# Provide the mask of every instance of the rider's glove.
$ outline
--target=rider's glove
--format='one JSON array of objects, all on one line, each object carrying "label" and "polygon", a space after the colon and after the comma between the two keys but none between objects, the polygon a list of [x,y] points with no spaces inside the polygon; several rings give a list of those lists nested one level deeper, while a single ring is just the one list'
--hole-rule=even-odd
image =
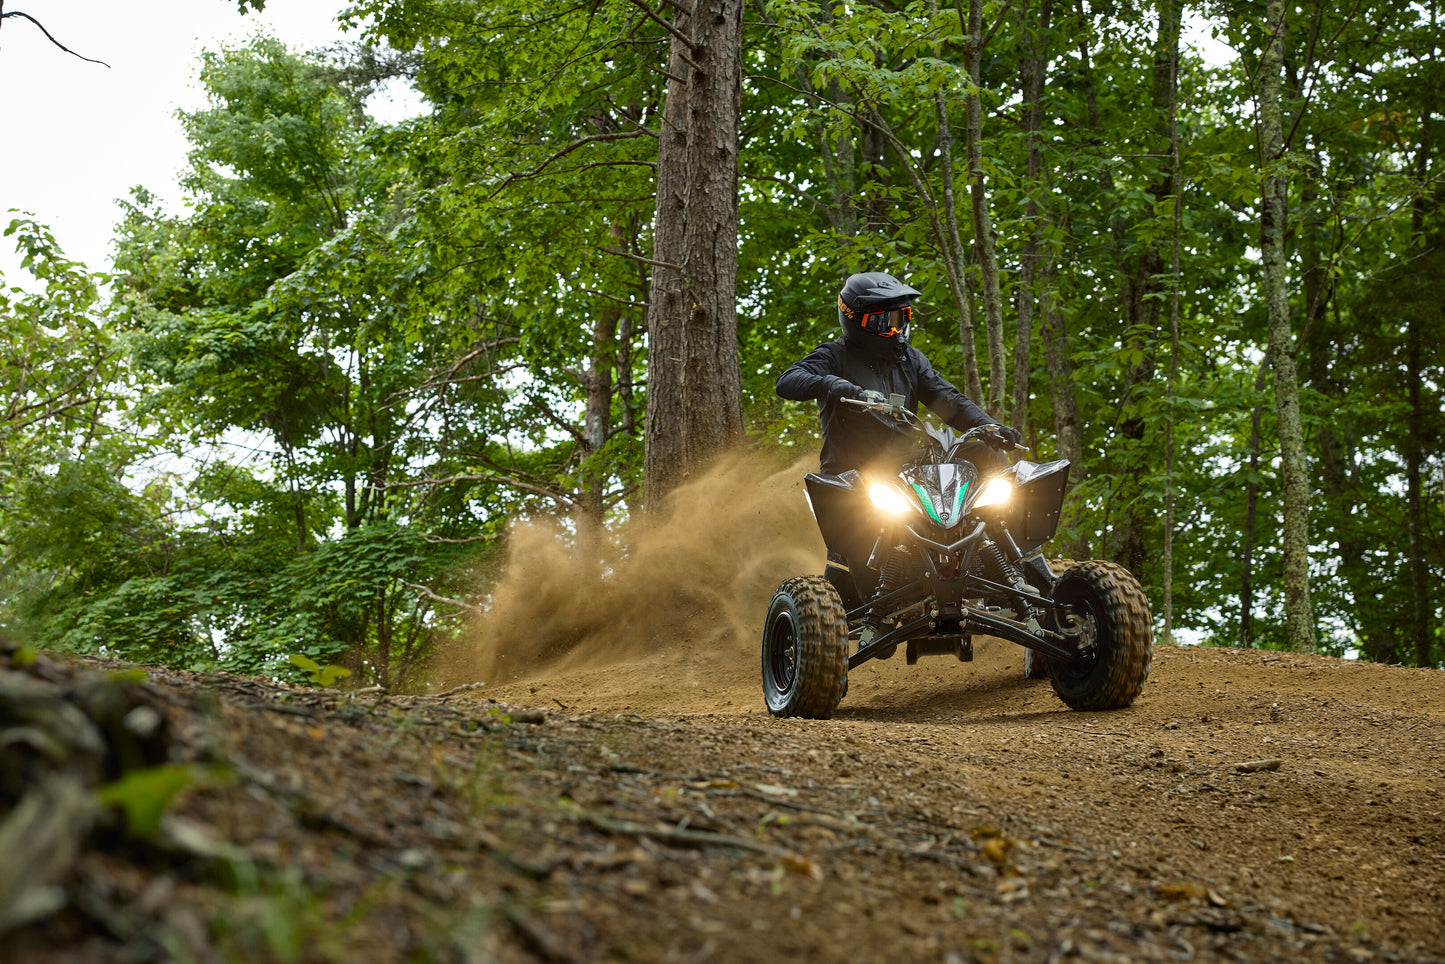
[{"label": "rider's glove", "polygon": [[1021,444],[1022,434],[1019,430],[1011,426],[1005,425],[999,425],[999,436],[1011,446],[1017,446]]},{"label": "rider's glove", "polygon": [[863,399],[865,394],[863,388],[852,382],[839,376],[831,376],[832,380],[827,389],[827,400],[834,405],[843,399]]}]

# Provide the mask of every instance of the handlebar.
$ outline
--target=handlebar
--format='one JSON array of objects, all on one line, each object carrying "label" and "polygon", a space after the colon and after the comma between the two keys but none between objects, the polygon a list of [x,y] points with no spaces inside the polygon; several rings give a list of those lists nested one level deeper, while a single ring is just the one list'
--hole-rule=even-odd
[{"label": "handlebar", "polygon": [[1016,452],[1030,452],[1030,448],[1020,443],[1008,444],[1001,432],[999,424],[990,423],[970,429],[960,437],[964,439],[979,438],[994,448]]},{"label": "handlebar", "polygon": [[[895,394],[884,400],[881,393],[869,391],[868,396],[877,396],[863,399],[846,398],[841,400],[845,404],[857,408],[891,416],[912,424],[921,425],[921,421],[916,414],[906,409],[904,396]],[[1022,444],[1007,445],[1001,433],[1000,426],[995,423],[987,423],[968,430],[958,437],[963,440],[978,439],[1000,450],[1006,449],[1016,452],[1030,452],[1030,448]]]}]

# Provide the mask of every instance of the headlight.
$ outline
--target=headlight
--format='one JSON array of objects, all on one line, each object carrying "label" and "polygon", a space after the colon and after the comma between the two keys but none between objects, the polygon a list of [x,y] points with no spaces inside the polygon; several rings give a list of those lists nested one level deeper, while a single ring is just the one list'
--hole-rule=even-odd
[{"label": "headlight", "polygon": [[902,514],[910,511],[914,508],[907,499],[896,489],[888,485],[876,484],[869,487],[869,495],[874,505],[891,514]]},{"label": "headlight", "polygon": [[973,505],[973,509],[978,509],[991,505],[1004,503],[1008,501],[1012,488],[1011,484],[1004,478],[995,476],[986,486]]}]

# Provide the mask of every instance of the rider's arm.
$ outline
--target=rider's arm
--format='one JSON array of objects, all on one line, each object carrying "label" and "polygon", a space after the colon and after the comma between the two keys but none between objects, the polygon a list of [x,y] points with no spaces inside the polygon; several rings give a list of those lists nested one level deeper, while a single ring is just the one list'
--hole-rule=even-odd
[{"label": "rider's arm", "polygon": [[791,400],[826,399],[831,388],[841,379],[836,372],[837,363],[836,352],[831,344],[823,344],[786,370],[776,381],[775,390],[780,397]]},{"label": "rider's arm", "polygon": [[935,370],[926,357],[916,349],[910,347],[907,358],[915,367],[918,399],[959,433],[981,425],[993,423],[998,421],[967,397]]}]

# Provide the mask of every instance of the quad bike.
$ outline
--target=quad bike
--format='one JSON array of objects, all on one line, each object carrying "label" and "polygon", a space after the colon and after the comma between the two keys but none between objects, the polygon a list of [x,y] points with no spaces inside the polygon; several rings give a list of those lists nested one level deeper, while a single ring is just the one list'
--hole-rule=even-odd
[{"label": "quad bike", "polygon": [[1130,706],[1141,690],[1151,667],[1152,627],[1147,601],[1136,578],[1122,566],[1106,561],[1078,562],[1056,575],[1041,550],[1056,533],[1069,470],[1067,459],[1039,464],[1023,460],[986,474],[975,463],[1003,462],[977,453],[1012,448],[996,425],[981,426],[958,436],[950,429],[933,427],[905,408],[903,396],[870,395],[869,399],[847,401],[889,424],[903,444],[895,471],[882,475],[850,470],[839,475],[808,473],[804,490],[829,552],[825,573],[785,579],[772,599],[762,637],[762,686],[771,715],[828,719],[846,692],[848,671],[873,658],[887,659],[903,646],[909,666],[925,655],[950,655],[971,662],[973,635],[994,636],[1026,647],[1025,676],[1050,678],[1056,694],[1076,710],[1106,710]]}]

